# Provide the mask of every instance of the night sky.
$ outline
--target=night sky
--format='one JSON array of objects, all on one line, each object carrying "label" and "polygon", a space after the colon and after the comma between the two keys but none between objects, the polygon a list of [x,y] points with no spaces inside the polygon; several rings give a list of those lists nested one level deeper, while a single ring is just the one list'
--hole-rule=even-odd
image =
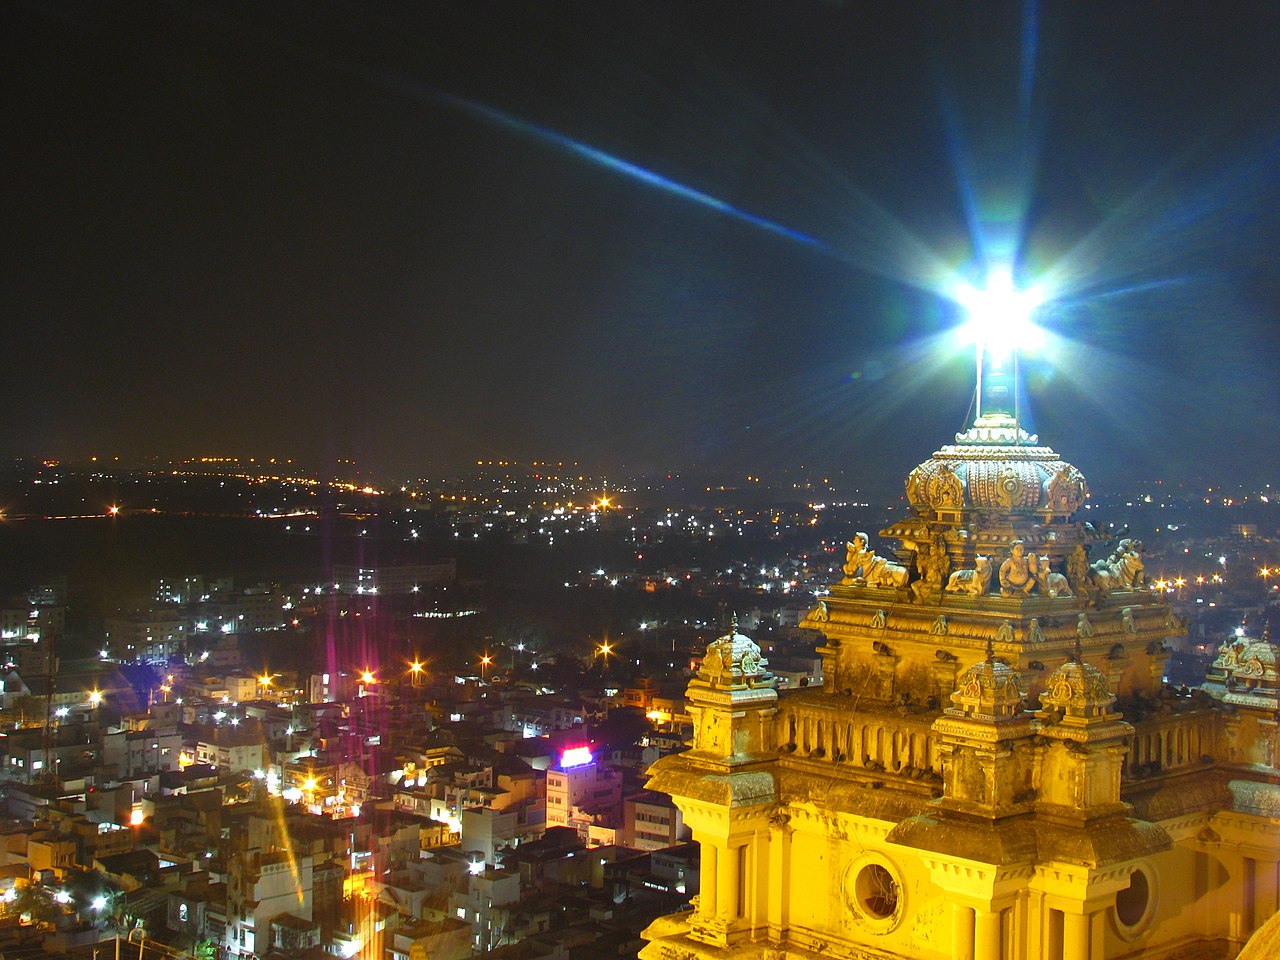
[{"label": "night sky", "polygon": [[801,464],[886,487],[966,424],[973,360],[948,335],[963,317],[946,290],[1002,261],[1055,295],[1038,316],[1052,335],[1047,352],[1023,364],[1032,426],[1102,489],[1146,479],[1269,482],[1280,457],[1280,81],[1280,7],[1273,3],[1006,3],[700,2],[196,3],[6,3],[1,12],[6,248],[0,292],[6,355],[0,445],[3,456],[285,456],[314,467],[344,457],[383,477],[435,476],[479,458],[578,460],[595,469],[770,471]]}]

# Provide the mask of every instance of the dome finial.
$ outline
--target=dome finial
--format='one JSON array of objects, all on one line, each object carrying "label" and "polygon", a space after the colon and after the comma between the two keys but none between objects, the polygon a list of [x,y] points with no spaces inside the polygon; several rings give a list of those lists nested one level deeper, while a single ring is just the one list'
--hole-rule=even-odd
[{"label": "dome finial", "polygon": [[994,647],[994,643],[992,638],[988,637],[986,647],[986,662],[990,664],[994,663],[995,658]]},{"label": "dome finial", "polygon": [[1074,648],[1072,652],[1072,661],[1078,664],[1083,662],[1083,657],[1081,637],[1078,631],[1075,640]]},{"label": "dome finial", "polygon": [[736,611],[734,611],[731,616],[730,631],[730,635],[736,635],[739,631],[739,620]]}]

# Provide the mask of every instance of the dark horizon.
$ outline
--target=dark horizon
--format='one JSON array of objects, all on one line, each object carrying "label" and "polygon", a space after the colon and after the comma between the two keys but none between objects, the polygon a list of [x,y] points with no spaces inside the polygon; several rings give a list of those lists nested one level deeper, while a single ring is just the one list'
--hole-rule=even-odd
[{"label": "dark horizon", "polygon": [[309,464],[352,458],[379,477],[461,469],[478,459],[577,460],[603,471],[839,469],[886,490],[963,426],[972,388],[972,357],[945,342],[961,318],[942,277],[978,279],[982,262],[1015,261],[1020,280],[1049,283],[1056,296],[1040,314],[1055,349],[1024,364],[1027,424],[1104,492],[1144,479],[1268,482],[1278,457],[1280,252],[1280,79],[1272,67],[1280,14],[1268,4],[1060,8],[1024,5],[867,7],[817,1],[757,6],[620,4],[307,5],[15,3],[3,11],[12,220],[4,286],[13,364],[0,454],[9,457],[292,457]]}]

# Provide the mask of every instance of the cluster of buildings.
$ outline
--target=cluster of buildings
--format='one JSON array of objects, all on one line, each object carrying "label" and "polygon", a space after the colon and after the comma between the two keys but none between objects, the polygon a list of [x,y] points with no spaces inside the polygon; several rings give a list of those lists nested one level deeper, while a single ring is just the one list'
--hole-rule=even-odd
[{"label": "cluster of buildings", "polygon": [[[121,936],[204,957],[357,956],[399,960],[422,955],[449,960],[519,942],[527,955],[565,957],[632,946],[642,920],[684,904],[697,890],[698,852],[672,799],[643,789],[643,771],[656,757],[680,748],[689,719],[680,700],[663,699],[652,682],[605,700],[572,698],[534,689],[412,674],[404,684],[382,683],[368,673],[290,678],[175,667],[150,689],[138,691],[136,665],[67,664],[45,719],[11,723],[0,737],[0,790],[6,818],[0,837],[0,942],[63,955]],[[595,731],[607,729],[610,709],[628,714],[640,735],[632,742],[591,742]],[[667,718],[661,728],[642,717],[660,708]]]}]

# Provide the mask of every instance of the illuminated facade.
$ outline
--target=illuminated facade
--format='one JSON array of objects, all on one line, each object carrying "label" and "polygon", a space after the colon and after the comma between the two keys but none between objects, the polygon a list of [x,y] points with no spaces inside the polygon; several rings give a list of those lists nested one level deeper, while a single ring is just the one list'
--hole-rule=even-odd
[{"label": "illuminated facade", "polygon": [[546,779],[546,827],[566,826],[576,829],[585,842],[589,839],[591,826],[617,827],[621,824],[622,802],[622,775],[612,768],[596,762],[587,747],[565,750],[559,763],[548,767]]},{"label": "illuminated facade", "polygon": [[1230,648],[1202,691],[1175,691],[1163,685],[1167,638],[1183,631],[1165,602],[1145,586],[1140,542],[1108,539],[1077,517],[1089,492],[1079,471],[1021,429],[988,380],[974,425],[911,472],[905,485],[911,514],[879,533],[899,545],[881,557],[866,533],[850,534],[842,577],[803,622],[822,635],[824,686],[779,693],[756,644],[736,630],[712,644],[686,695],[696,728],[690,750],[655,762],[649,787],[672,795],[702,848],[701,891],[692,912],[659,919],[646,930],[645,960],[762,956],[1099,960],[1114,957],[1232,956],[1277,909],[1280,797],[1274,749],[1277,713],[1275,647],[1264,639]]}]

